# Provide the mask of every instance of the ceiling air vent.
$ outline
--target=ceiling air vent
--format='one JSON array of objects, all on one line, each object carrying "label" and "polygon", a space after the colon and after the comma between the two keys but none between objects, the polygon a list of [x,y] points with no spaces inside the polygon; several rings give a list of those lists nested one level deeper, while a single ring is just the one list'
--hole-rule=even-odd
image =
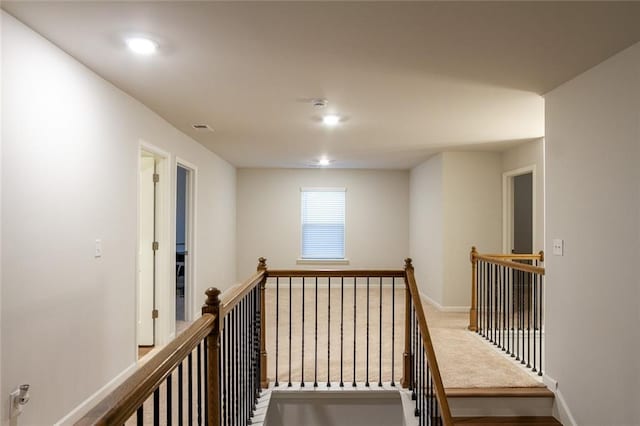
[{"label": "ceiling air vent", "polygon": [[193,128],[199,131],[206,131],[213,132],[213,128],[206,124],[201,124],[197,123],[192,125]]}]

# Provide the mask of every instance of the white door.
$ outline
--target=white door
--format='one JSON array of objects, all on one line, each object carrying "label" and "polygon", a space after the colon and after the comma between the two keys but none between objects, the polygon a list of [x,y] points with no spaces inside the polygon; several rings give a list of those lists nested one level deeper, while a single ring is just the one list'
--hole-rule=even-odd
[{"label": "white door", "polygon": [[153,312],[155,308],[155,273],[156,269],[153,246],[155,239],[155,217],[156,199],[154,178],[155,170],[155,158],[151,155],[143,152],[141,159],[140,180],[140,191],[139,210],[140,214],[139,223],[139,283],[138,287],[139,291],[138,298],[139,303],[138,310],[138,346],[153,346],[155,342],[155,321],[153,317]]}]

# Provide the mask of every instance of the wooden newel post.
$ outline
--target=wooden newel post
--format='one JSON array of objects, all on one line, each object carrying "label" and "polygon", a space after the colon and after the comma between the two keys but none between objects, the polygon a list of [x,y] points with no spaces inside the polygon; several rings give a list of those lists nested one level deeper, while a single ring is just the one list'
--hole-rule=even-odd
[{"label": "wooden newel post", "polygon": [[267,362],[266,339],[266,331],[265,290],[267,277],[266,270],[267,272],[266,258],[260,256],[257,272],[264,271],[265,273],[259,285],[260,291],[260,384],[262,389],[267,389],[269,384],[267,376]]},{"label": "wooden newel post", "polygon": [[202,314],[211,314],[215,316],[215,320],[213,328],[210,334],[206,337],[207,359],[207,373],[208,388],[206,391],[207,397],[208,411],[207,424],[211,426],[220,426],[220,403],[221,399],[220,392],[220,373],[219,369],[220,351],[220,342],[221,326],[223,322],[220,317],[220,301],[219,296],[221,292],[216,288],[208,288],[205,293],[207,297],[205,304],[202,308]]},{"label": "wooden newel post", "polygon": [[412,259],[408,257],[405,261],[405,319],[404,347],[403,356],[403,374],[401,380],[401,384],[402,388],[407,388],[412,385],[410,376],[411,372],[412,357],[411,350],[411,312],[412,306],[410,289],[409,288],[407,275],[409,271],[413,272]]},{"label": "wooden newel post", "polygon": [[474,245],[471,250],[470,256],[471,266],[471,301],[470,312],[469,325],[468,329],[472,331],[477,331],[477,267],[477,251]]}]

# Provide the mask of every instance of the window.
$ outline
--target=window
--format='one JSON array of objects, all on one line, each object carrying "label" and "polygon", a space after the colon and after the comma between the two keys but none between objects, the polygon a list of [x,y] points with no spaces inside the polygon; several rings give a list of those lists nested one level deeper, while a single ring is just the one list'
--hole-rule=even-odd
[{"label": "window", "polygon": [[301,193],[302,233],[302,259],[320,260],[325,259],[344,259],[345,255],[345,188],[302,188]]}]

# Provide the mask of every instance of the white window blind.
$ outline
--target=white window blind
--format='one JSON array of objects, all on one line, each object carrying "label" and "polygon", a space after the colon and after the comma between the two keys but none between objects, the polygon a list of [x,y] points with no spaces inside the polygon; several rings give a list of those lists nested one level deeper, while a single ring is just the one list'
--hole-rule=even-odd
[{"label": "white window blind", "polygon": [[301,190],[302,230],[302,251],[301,258],[306,259],[343,259],[345,255],[345,189],[326,189],[310,188]]}]

